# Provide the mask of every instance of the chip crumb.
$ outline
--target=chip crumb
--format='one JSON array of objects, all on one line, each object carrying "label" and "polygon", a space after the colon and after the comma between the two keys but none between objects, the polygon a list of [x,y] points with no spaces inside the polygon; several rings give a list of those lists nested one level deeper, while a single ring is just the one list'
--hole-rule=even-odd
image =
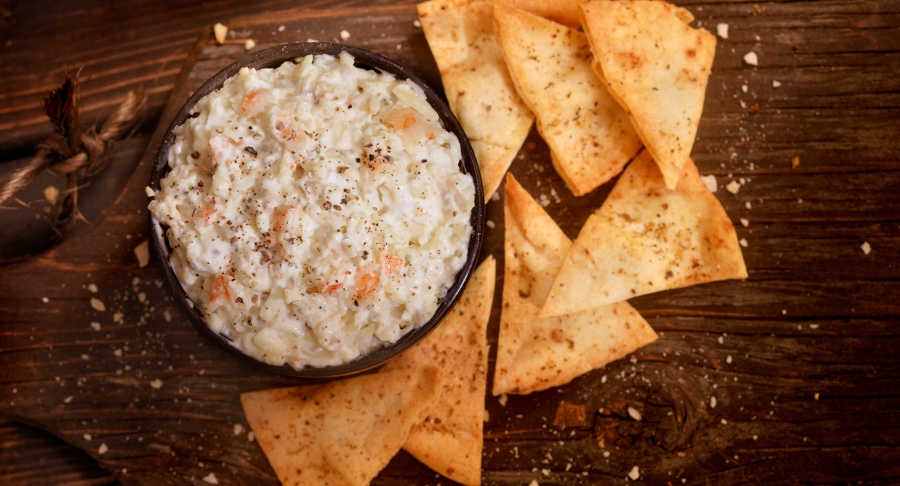
[{"label": "chip crumb", "polygon": [[741,90],[743,93],[747,93],[748,91],[748,85],[745,84],[741,86]]},{"label": "chip crumb", "polygon": [[88,433],[84,433],[83,436],[84,440],[89,441],[93,440],[92,439],[92,435]]},{"label": "chip crumb", "polygon": [[731,355],[728,355],[726,358],[726,363],[731,364],[733,360]]},{"label": "chip crumb", "polygon": [[718,36],[723,39],[728,39],[729,31],[729,24],[725,23],[718,23],[716,27]]},{"label": "chip crumb", "polygon": [[486,224],[490,229],[494,229],[496,225],[495,224],[492,220],[488,220],[487,219]]},{"label": "chip crumb", "polygon": [[745,248],[748,247],[748,243],[746,239],[745,238],[741,238],[739,241],[740,246]]},{"label": "chip crumb", "polygon": [[122,355],[122,349],[115,349],[113,352],[113,354],[117,357],[121,357]]},{"label": "chip crumb", "polygon": [[49,298],[47,297],[42,297],[42,303],[49,303]]},{"label": "chip crumb", "polygon": [[133,251],[138,261],[139,268],[144,268],[149,264],[150,258],[149,248],[149,244],[148,240],[145,240],[139,244],[135,247]]},{"label": "chip crumb", "polygon": [[871,251],[871,245],[866,241],[860,247],[865,255],[868,255]]},{"label": "chip crumb", "polygon": [[280,32],[282,32],[287,28],[283,25],[282,25],[278,27],[277,31]]},{"label": "chip crumb", "polygon": [[92,283],[87,286],[87,290],[92,293],[97,293],[99,289],[98,288],[96,284]]},{"label": "chip crumb", "polygon": [[90,304],[93,309],[100,312],[104,312],[106,309],[105,304],[100,300],[95,298],[91,298],[90,300]]},{"label": "chip crumb", "polygon": [[628,408],[627,406],[627,412],[630,417],[636,421],[641,421],[642,419],[642,414],[638,410],[634,408],[629,406]]},{"label": "chip crumb", "polygon": [[239,436],[243,433],[245,429],[244,428],[241,424],[237,423],[235,423],[233,427],[233,431],[235,436]]},{"label": "chip crumb", "polygon": [[740,220],[741,224],[745,227],[748,227],[749,225],[749,220],[745,218],[740,218]]},{"label": "chip crumb", "polygon": [[721,419],[721,424],[723,425],[727,425],[728,421],[724,418]]},{"label": "chip crumb", "polygon": [[746,64],[753,66],[758,66],[758,58],[757,54],[753,51],[751,51],[744,55],[743,59]]},{"label": "chip crumb", "polygon": [[817,400],[819,400],[820,395],[819,393],[815,393],[814,395],[814,399]]},{"label": "chip crumb", "polygon": [[167,322],[171,322],[172,317],[170,312],[168,311],[170,310],[164,310],[163,312],[163,316],[166,321]]},{"label": "chip crumb", "polygon": [[791,168],[793,169],[797,168],[800,164],[800,160],[799,156],[794,156],[791,160]]},{"label": "chip crumb", "polygon": [[495,191],[490,197],[491,201],[498,201],[500,200],[500,196],[498,192]]},{"label": "chip crumb", "polygon": [[51,205],[55,205],[58,199],[59,191],[55,186],[50,185],[44,188],[43,193],[45,199],[47,203]]},{"label": "chip crumb", "polygon": [[124,313],[120,312],[115,312],[113,315],[113,322],[118,323],[122,322],[124,317]]},{"label": "chip crumb", "polygon": [[214,473],[210,472],[207,476],[203,477],[203,481],[210,484],[219,484],[217,479]]},{"label": "chip crumb", "polygon": [[752,207],[752,205],[750,201],[746,201],[745,204],[745,208],[747,209],[751,209]]},{"label": "chip crumb", "polygon": [[256,47],[256,42],[252,39],[248,39],[244,42],[244,46],[245,50],[250,50]]},{"label": "chip crumb", "polygon": [[715,396],[712,396],[710,399],[710,408],[715,408],[717,404],[717,400]]},{"label": "chip crumb", "polygon": [[85,354],[81,354],[80,357],[83,360],[89,360],[89,355]]},{"label": "chip crumb", "polygon": [[144,191],[147,197],[155,197],[157,194],[158,193],[151,188],[152,187],[146,186]]},{"label": "chip crumb", "polygon": [[773,80],[772,85],[772,87],[777,89],[778,88],[782,85],[782,83],[776,80]]},{"label": "chip crumb", "polygon": [[551,471],[549,470],[551,469],[541,469],[541,473],[545,476],[549,476]]},{"label": "chip crumb", "polygon": [[821,326],[818,324],[810,324],[809,327],[811,329],[817,329]]},{"label": "chip crumb", "polygon": [[98,449],[98,453],[102,455],[103,454],[105,454],[108,450],[108,448],[106,444],[102,442]]},{"label": "chip crumb", "polygon": [[782,312],[783,315],[786,315],[787,313],[786,309],[783,309]]},{"label": "chip crumb", "polygon": [[529,484],[529,486],[539,486],[539,484],[537,480],[532,480]]},{"label": "chip crumb", "polygon": [[417,19],[413,21],[413,23],[414,27],[419,28],[421,28],[421,22]]},{"label": "chip crumb", "polygon": [[255,434],[253,431],[249,431],[251,432],[248,432],[247,437],[248,441],[252,441],[251,442],[255,440]]},{"label": "chip crumb", "polygon": [[629,472],[627,477],[634,481],[638,480],[640,478],[640,474],[639,467],[635,465]]},{"label": "chip crumb", "polygon": [[216,23],[213,27],[214,35],[217,43],[221,45],[225,42],[226,36],[228,31],[228,27],[221,23]]},{"label": "chip crumb", "polygon": [[505,407],[506,403],[507,403],[508,397],[506,393],[501,393],[501,394],[498,400],[500,404],[500,405]]},{"label": "chip crumb", "polygon": [[73,397],[74,396],[68,396],[62,401],[66,404],[68,404],[72,401]]},{"label": "chip crumb", "polygon": [[90,327],[96,331],[100,331],[101,329],[101,324],[98,322],[91,322],[90,325]]},{"label": "chip crumb", "polygon": [[160,389],[163,385],[163,384],[162,380],[157,378],[158,379],[155,379],[150,382],[150,386],[155,389]]},{"label": "chip crumb", "polygon": [[713,175],[704,175],[700,177],[702,181],[711,192],[716,194],[718,186],[716,177]]},{"label": "chip crumb", "polygon": [[732,180],[732,181],[728,183],[725,187],[727,191],[733,194],[737,194],[739,192],[741,185],[738,181]]},{"label": "chip crumb", "polygon": [[345,41],[349,39],[350,37],[350,33],[346,30],[342,30],[340,34],[341,39]]}]

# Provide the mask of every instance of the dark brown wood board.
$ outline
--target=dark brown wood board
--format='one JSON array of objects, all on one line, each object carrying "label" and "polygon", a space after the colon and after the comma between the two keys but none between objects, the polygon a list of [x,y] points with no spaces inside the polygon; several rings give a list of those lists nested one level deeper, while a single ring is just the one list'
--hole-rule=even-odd
[{"label": "dark brown wood board", "polygon": [[[900,244],[900,4],[888,1],[805,3],[681,2],[712,32],[718,22],[729,23],[729,38],[719,40],[694,156],[701,173],[715,175],[720,187],[717,195],[745,241],[749,280],[720,282],[639,297],[632,302],[661,336],[658,342],[558,389],[501,401],[488,395],[484,465],[485,485],[622,483],[634,465],[648,484],[900,483]],[[275,484],[275,478],[258,446],[233,426],[247,427],[238,402],[239,392],[304,382],[261,373],[238,362],[194,330],[163,287],[157,267],[138,268],[131,249],[146,238],[145,184],[161,131],[136,140],[149,148],[102,222],[39,257],[0,269],[0,414],[44,429],[85,451],[124,484],[199,484],[212,471],[221,484]],[[345,43],[388,55],[440,88],[440,80],[411,5],[277,11],[228,21],[233,30],[256,40],[258,47],[308,39],[338,41],[344,28],[352,35]],[[573,198],[553,170],[546,145],[533,130],[511,170],[572,238],[613,186],[612,182],[581,198]],[[189,55],[159,121],[162,128],[193,88],[246,51],[239,45],[215,46],[205,32]],[[444,484],[448,483],[401,451],[373,484]],[[482,256],[493,254],[503,269],[502,195],[487,205],[491,222]],[[584,406],[587,420],[557,420],[562,403]],[[501,273],[488,338],[496,347]],[[759,67],[746,66],[741,57],[751,49],[759,55]],[[722,188],[733,178],[746,180],[737,195]],[[106,312],[92,310],[90,297],[104,301]],[[639,422],[628,417],[629,405],[643,414]],[[121,151],[117,158],[136,158],[141,151]],[[859,248],[865,241],[872,246],[868,256]]]}]

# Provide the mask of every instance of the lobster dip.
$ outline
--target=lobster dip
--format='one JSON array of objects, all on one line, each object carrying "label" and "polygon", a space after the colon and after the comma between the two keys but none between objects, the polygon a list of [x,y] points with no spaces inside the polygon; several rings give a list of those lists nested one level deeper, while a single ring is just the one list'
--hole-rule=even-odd
[{"label": "lobster dip", "polygon": [[419,86],[387,74],[354,67],[354,57],[343,51],[339,56],[313,55],[270,69],[242,69],[220,89],[199,100],[187,122],[174,130],[175,140],[169,151],[169,170],[158,192],[147,189],[152,198],[149,208],[160,232],[164,231],[171,249],[169,260],[182,285],[213,331],[222,334],[243,352],[272,365],[288,364],[297,369],[341,364],[393,342],[430,319],[466,261],[475,196],[474,180],[460,170],[461,151],[459,139],[445,129]]}]

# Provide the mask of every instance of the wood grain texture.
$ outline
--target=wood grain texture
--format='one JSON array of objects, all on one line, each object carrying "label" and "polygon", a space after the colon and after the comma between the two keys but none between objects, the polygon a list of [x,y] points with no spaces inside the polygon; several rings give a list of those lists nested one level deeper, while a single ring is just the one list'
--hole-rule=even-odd
[{"label": "wood grain texture", "polygon": [[[746,243],[749,280],[720,282],[644,296],[631,302],[661,336],[656,343],[558,389],[510,398],[504,407],[494,396],[485,398],[490,419],[485,425],[484,484],[620,484],[634,465],[648,484],[890,484],[900,482],[900,270],[900,4],[888,0],[763,3],[709,1],[683,3],[706,29],[728,22],[729,38],[719,40],[694,156],[701,173],[717,176],[719,198]],[[140,134],[148,152],[124,151],[118,155],[137,168],[99,224],[36,258],[0,270],[0,415],[39,426],[92,457],[112,475],[72,470],[77,452],[65,445],[38,446],[28,430],[0,421],[6,451],[21,446],[32,451],[3,455],[0,480],[56,484],[71,479],[88,484],[199,484],[212,471],[221,484],[275,484],[274,476],[257,444],[234,432],[234,423],[246,426],[237,397],[243,391],[305,383],[299,380],[261,374],[203,339],[189,324],[162,284],[156,267],[138,269],[131,249],[146,238],[146,185],[151,155],[175,109],[197,85],[246,51],[239,45],[214,46],[203,36],[188,60],[199,30],[184,26],[185,72],[166,74],[172,99],[164,108],[161,100]],[[360,2],[323,2],[282,13],[262,13],[228,21],[232,28],[256,39],[260,46],[307,39],[336,40],[342,28],[352,33],[348,43],[390,56],[439,88],[440,80],[411,5],[364,5]],[[615,181],[575,199],[552,169],[546,145],[534,130],[510,170],[573,238],[589,214],[601,205]],[[220,18],[190,3],[156,10],[139,1],[134,8],[148,11],[145,21],[121,17],[124,28],[138,37],[180,25],[173,14],[208,23]],[[108,33],[110,45],[94,44],[99,27],[75,28],[83,59],[92,66],[148,47]],[[447,484],[407,454],[400,452],[372,484]],[[503,224],[502,199],[488,203],[489,228],[482,257],[492,253],[502,269]],[[2,64],[3,78],[22,83],[0,100],[0,111],[30,96],[14,66]],[[0,154],[17,156],[16,144],[39,132],[0,127]],[[561,403],[584,406],[586,420],[564,429],[553,424]],[[495,348],[500,311],[497,291],[488,336]],[[79,18],[119,19],[108,11],[86,8]],[[140,71],[122,72],[121,89],[140,83]],[[742,55],[752,50],[760,55],[758,68],[743,64]],[[250,8],[222,1],[221,12],[244,13]],[[736,195],[722,186],[741,177],[745,181]],[[101,298],[108,310],[99,313],[90,307],[90,297]],[[0,119],[28,120],[28,113],[8,111]],[[146,51],[157,71],[165,62],[156,51]],[[47,22],[63,22],[63,13],[48,13]],[[628,407],[641,411],[642,421],[629,418]],[[41,53],[49,63],[64,53]],[[865,241],[872,246],[868,256],[859,247]],[[800,156],[800,167],[790,168],[793,156]]]}]

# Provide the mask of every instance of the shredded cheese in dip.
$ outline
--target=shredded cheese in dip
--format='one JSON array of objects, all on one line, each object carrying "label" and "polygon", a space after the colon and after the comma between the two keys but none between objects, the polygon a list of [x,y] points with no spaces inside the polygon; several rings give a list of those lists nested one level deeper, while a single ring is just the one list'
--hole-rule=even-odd
[{"label": "shredded cheese in dip", "polygon": [[318,367],[345,363],[394,341],[430,319],[465,262],[471,231],[470,216],[476,196],[472,177],[461,172],[461,151],[457,136],[445,130],[420,88],[411,82],[354,66],[354,58],[346,54],[309,56],[273,69],[244,69],[197,103],[192,119],[175,129],[176,139],[169,152],[169,170],[149,208],[171,246],[170,263],[193,303],[199,307],[211,329],[229,338],[243,352],[269,364]]}]

